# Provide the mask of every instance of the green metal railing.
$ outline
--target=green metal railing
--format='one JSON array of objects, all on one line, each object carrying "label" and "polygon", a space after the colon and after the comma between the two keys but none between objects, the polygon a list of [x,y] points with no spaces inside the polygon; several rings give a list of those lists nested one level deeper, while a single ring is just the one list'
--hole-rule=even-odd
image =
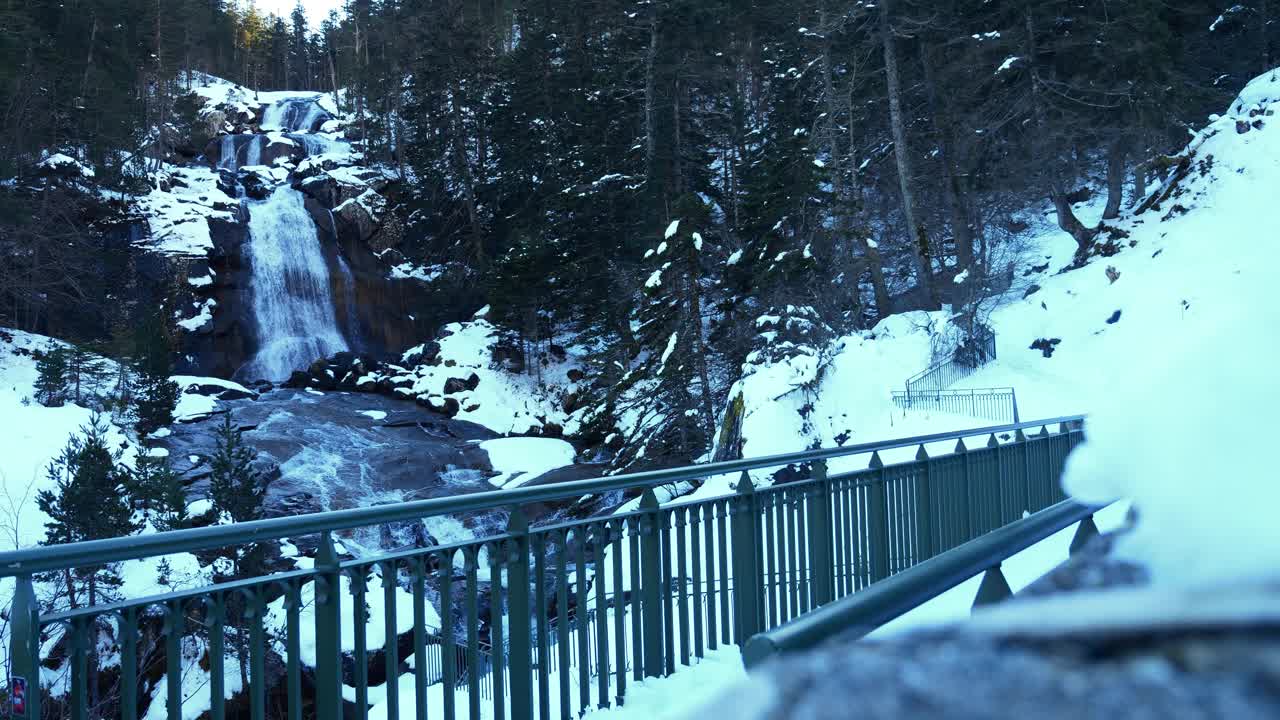
[{"label": "green metal railing", "polygon": [[[1065,457],[1083,436],[1083,417],[1070,417],[588,480],[66,545],[41,547],[0,554],[0,576],[17,579],[10,623],[10,700],[21,694],[21,718],[139,717],[144,712],[178,718],[207,710],[209,718],[366,718],[374,702],[385,703],[388,717],[569,718],[588,709],[624,702],[629,682],[665,675],[724,645],[736,644],[1064,499],[1058,480]],[[37,601],[35,576],[183,553],[210,554],[288,538],[300,547],[309,536],[318,547],[312,566],[118,603],[42,608]],[[507,531],[468,542],[351,558],[339,553],[342,535],[357,528],[507,507]],[[638,507],[628,512],[531,527],[524,510],[529,506],[621,491],[639,493]],[[741,473],[733,495],[659,504],[655,490],[665,484]],[[749,472],[786,467],[805,480],[757,488]],[[828,474],[828,461],[855,462],[865,456],[860,470]],[[915,448],[915,459],[886,465],[881,454]],[[954,442],[954,452],[930,456],[926,446]]]},{"label": "green metal railing", "polygon": [[981,388],[954,390],[891,391],[894,406],[904,410],[942,412],[979,418],[998,422],[1017,423],[1019,419],[1015,389],[1010,387],[1000,388]]},{"label": "green metal railing", "polygon": [[912,395],[945,389],[976,372],[979,368],[997,359],[997,346],[995,333],[988,328],[980,327],[963,344],[944,359],[907,380],[905,384],[906,392]]},{"label": "green metal railing", "polygon": [[1002,562],[1061,531],[1079,523],[1070,547],[1072,556],[1099,532],[1092,516],[1102,508],[1065,500],[1048,508],[925,561],[907,571],[881,582],[864,592],[827,605],[813,612],[753,637],[744,648],[744,661],[748,668],[755,668],[784,654],[813,649],[834,638],[847,642],[858,639],[981,573],[983,577],[975,598],[974,607],[998,603],[1013,595],[1003,574]]}]

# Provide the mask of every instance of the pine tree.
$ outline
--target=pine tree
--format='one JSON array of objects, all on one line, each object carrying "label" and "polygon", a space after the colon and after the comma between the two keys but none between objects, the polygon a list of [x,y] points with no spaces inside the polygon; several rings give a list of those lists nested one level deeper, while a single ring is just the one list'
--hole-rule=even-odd
[{"label": "pine tree", "polygon": [[180,475],[173,469],[168,457],[159,457],[147,455],[137,458],[130,480],[133,495],[152,516],[153,525],[160,531],[179,529],[186,526],[190,520],[188,512],[186,487]]},{"label": "pine tree", "polygon": [[654,246],[645,252],[646,268],[651,269],[644,286],[645,299],[636,316],[636,339],[639,349],[630,373],[619,383],[621,409],[643,418],[638,436],[630,438],[619,459],[625,465],[643,457],[692,457],[708,444],[714,428],[714,405],[703,326],[703,254],[710,249],[701,232],[708,220],[706,208],[697,196],[687,195],[677,201],[676,214]]},{"label": "pine tree", "polygon": [[75,404],[84,405],[87,400],[96,400],[99,389],[110,373],[107,360],[83,345],[73,344],[66,350],[66,368],[65,377],[67,393]]},{"label": "pine tree", "polygon": [[261,472],[253,467],[257,452],[244,441],[241,430],[233,425],[230,413],[223,416],[223,422],[217,432],[215,451],[210,460],[211,470],[211,497],[216,512],[233,522],[245,522],[261,518],[263,501],[266,493],[266,482]]},{"label": "pine tree", "polygon": [[[141,527],[133,518],[134,513],[128,490],[129,472],[120,462],[122,452],[110,448],[107,438],[107,426],[100,416],[94,415],[88,424],[82,427],[79,436],[71,438],[61,454],[47,467],[47,477],[54,489],[41,491],[37,498],[38,507],[51,519],[46,523],[46,545],[71,543],[124,536],[137,532]],[[118,577],[108,568],[81,568],[64,576],[73,607],[80,597],[73,576],[87,593],[87,604],[96,604],[100,590],[117,585]]]},{"label": "pine tree", "polygon": [[157,314],[144,319],[137,327],[134,337],[133,369],[135,376],[132,401],[136,419],[135,428],[139,435],[144,437],[172,423],[180,390],[175,382],[170,380],[172,365],[168,341],[163,323]]},{"label": "pine tree", "polygon": [[45,350],[36,355],[37,378],[34,384],[36,400],[46,407],[61,407],[66,399],[66,379],[68,367],[68,352],[65,347],[51,340]]}]

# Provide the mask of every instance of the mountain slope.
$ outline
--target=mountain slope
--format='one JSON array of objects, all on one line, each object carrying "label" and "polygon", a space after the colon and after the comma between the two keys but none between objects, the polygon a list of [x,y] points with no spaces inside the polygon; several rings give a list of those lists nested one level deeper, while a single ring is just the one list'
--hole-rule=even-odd
[{"label": "mountain slope", "polygon": [[[962,388],[1015,386],[1023,419],[1087,412],[1106,404],[1119,383],[1132,382],[1124,367],[1153,374],[1169,362],[1184,337],[1203,337],[1226,317],[1262,318],[1268,305],[1267,284],[1280,254],[1280,208],[1275,201],[1280,175],[1280,70],[1254,79],[1222,116],[1215,116],[1172,161],[1170,176],[1145,199],[1105,231],[1088,264],[1068,270],[1076,244],[1064,233],[1050,231],[1031,239],[1036,249],[1017,273],[1020,284],[989,319],[997,334],[999,359],[956,386]],[[748,457],[795,450],[806,444],[868,441],[991,423],[957,416],[904,414],[891,406],[889,392],[929,363],[932,338],[945,330],[946,313],[911,313],[886,319],[870,332],[844,337],[827,348],[777,361],[748,363],[730,397],[743,394],[742,451]],[[1059,340],[1050,358],[1030,346],[1041,339]],[[1273,328],[1259,323],[1258,333],[1275,333]],[[1224,392],[1230,388],[1229,378],[1222,378]]]}]

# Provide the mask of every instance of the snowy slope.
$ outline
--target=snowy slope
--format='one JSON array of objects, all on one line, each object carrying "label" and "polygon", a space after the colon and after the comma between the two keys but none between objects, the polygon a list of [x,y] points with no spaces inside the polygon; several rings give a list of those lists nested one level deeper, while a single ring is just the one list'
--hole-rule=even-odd
[{"label": "snowy slope", "polygon": [[[1196,134],[1181,156],[1187,158],[1188,171],[1175,188],[1157,187],[1152,193],[1172,193],[1163,203],[1112,223],[1119,230],[1114,257],[1095,257],[1083,268],[1062,272],[1074,253],[1074,242],[1064,233],[1048,230],[1035,239],[1029,265],[1049,264],[1040,276],[1019,277],[1042,288],[1024,299],[1018,291],[991,315],[997,336],[999,360],[958,384],[958,388],[1015,386],[1022,418],[1035,419],[1087,412],[1105,406],[1123,383],[1111,381],[1127,366],[1152,374],[1168,363],[1181,337],[1196,336],[1229,317],[1250,318],[1259,334],[1270,331],[1262,319],[1272,301],[1258,299],[1248,288],[1264,287],[1271,269],[1280,258],[1280,210],[1275,201],[1280,177],[1280,72],[1269,73],[1252,82],[1227,112]],[[743,454],[748,457],[801,449],[802,445],[862,442],[991,424],[982,420],[953,416],[904,414],[891,406],[889,393],[930,362],[931,336],[945,324],[944,313],[909,313],[888,318],[871,331],[843,338],[834,343],[820,378],[809,358],[749,365],[731,394],[744,395]],[[1029,346],[1040,338],[1061,340],[1051,358]]]},{"label": "snowy slope", "polygon": [[[428,362],[421,359],[428,346],[420,345],[405,352],[402,360],[406,367],[393,366],[360,379],[358,386],[389,380],[396,386],[395,394],[406,399],[414,399],[433,407],[442,406],[446,399],[457,401],[460,406],[455,418],[480,424],[502,435],[532,434],[546,431],[549,426],[564,427],[568,418],[563,409],[562,396],[575,388],[568,372],[577,367],[570,357],[561,362],[549,362],[540,372],[519,374],[506,371],[495,359],[495,349],[502,339],[499,329],[483,317],[488,309],[482,309],[472,321],[445,325],[438,337],[438,349]],[[466,388],[445,392],[451,381],[471,381]],[[507,468],[529,470],[534,468]]]},{"label": "snowy slope", "polygon": [[[9,550],[34,545],[44,538],[44,524],[49,518],[36,507],[35,497],[40,490],[50,489],[52,485],[46,476],[47,465],[65,446],[69,438],[90,421],[94,411],[69,403],[61,407],[45,407],[34,400],[35,362],[30,352],[48,347],[50,338],[0,327],[0,413],[5,431],[0,434],[0,516],[0,547]],[[131,464],[137,451],[119,426],[110,423],[108,438],[113,446],[125,448],[124,462]]]}]

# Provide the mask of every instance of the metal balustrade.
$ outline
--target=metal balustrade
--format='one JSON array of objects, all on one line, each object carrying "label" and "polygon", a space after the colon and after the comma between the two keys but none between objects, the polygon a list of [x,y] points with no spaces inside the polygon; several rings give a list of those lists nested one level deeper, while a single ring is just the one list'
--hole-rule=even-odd
[{"label": "metal balustrade", "polygon": [[1092,506],[1066,500],[939,555],[882,582],[865,592],[827,605],[818,610],[755,636],[744,647],[744,661],[748,668],[755,668],[784,654],[814,649],[835,636],[845,643],[858,639],[974,577],[984,574],[974,601],[974,608],[1002,601],[1013,595],[1001,568],[1002,563],[1022,551],[1078,523],[1070,548],[1071,555],[1075,555],[1098,531],[1092,516],[1103,506]]},{"label": "metal balustrade", "polygon": [[[1079,416],[618,476],[75,544],[34,548],[0,554],[0,576],[17,579],[10,619],[10,699],[21,693],[23,718],[120,716],[134,720],[159,701],[170,719],[207,711],[210,718],[365,718],[374,700],[387,703],[387,717],[570,718],[590,708],[624,702],[629,683],[670,673],[714,650],[794,619],[1064,499],[1058,482],[1065,457],[1084,435]],[[313,566],[163,595],[73,608],[40,608],[33,576],[179,553],[209,551],[311,536],[319,544]],[[505,533],[461,543],[344,559],[337,549],[344,532],[368,526],[507,507],[510,519]],[[640,492],[638,508],[617,514],[531,527],[522,507],[618,491]],[[732,495],[659,504],[655,487],[741,473]],[[759,487],[762,470],[797,468],[803,480]],[[865,469],[828,474],[828,461],[865,456]],[[916,448],[912,461],[885,464],[883,452]],[[930,456],[926,447],[954,442],[954,452]],[[442,628],[430,626],[436,609]]]},{"label": "metal balustrade", "polygon": [[903,410],[950,413],[1001,422],[1015,423],[1019,421],[1015,388],[1001,388],[982,388],[958,390],[929,390],[914,392],[892,391],[892,399],[895,406]]},{"label": "metal balustrade", "polygon": [[996,336],[990,329],[980,327],[966,342],[941,361],[914,376],[906,381],[906,393],[912,395],[945,389],[975,373],[979,368],[997,359]]}]

